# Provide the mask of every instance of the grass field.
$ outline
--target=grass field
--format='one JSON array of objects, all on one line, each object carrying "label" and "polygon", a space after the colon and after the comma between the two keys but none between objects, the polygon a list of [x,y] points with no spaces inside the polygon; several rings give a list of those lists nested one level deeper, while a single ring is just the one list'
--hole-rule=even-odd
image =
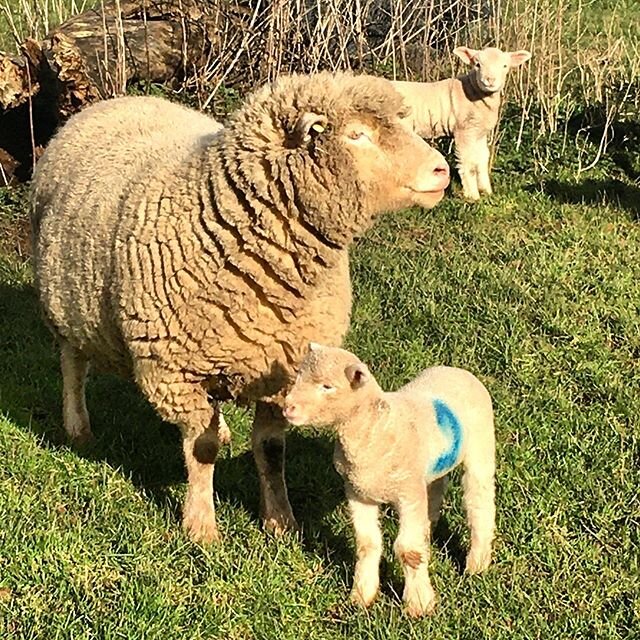
[{"label": "grass field", "polygon": [[[467,205],[456,191],[433,211],[411,210],[383,218],[354,248],[352,267],[355,303],[348,345],[368,363],[385,389],[399,387],[426,366],[441,363],[469,368],[485,382],[494,397],[498,448],[496,560],[485,576],[469,578],[460,572],[468,539],[456,472],[432,544],[431,574],[440,601],[433,617],[417,621],[405,618],[400,607],[401,572],[390,551],[397,524],[391,509],[384,513],[385,549],[380,600],[366,613],[347,604],[355,553],[340,480],[331,463],[332,443],[326,433],[292,429],[287,442],[287,476],[291,500],[303,532],[274,540],[261,531],[258,519],[258,482],[249,447],[250,412],[229,406],[224,411],[235,435],[216,466],[216,506],[224,544],[206,549],[190,543],[180,529],[180,507],[186,488],[177,429],[160,421],[131,384],[105,375],[91,378],[87,399],[98,444],[83,455],[66,446],[61,424],[61,381],[55,344],[41,321],[28,258],[26,190],[0,188],[0,640],[80,640],[409,639],[450,640],[555,639],[640,640],[640,152],[640,116],[628,110],[611,146],[595,167],[575,177],[575,170],[596,156],[597,146],[583,142],[580,155],[572,144],[580,123],[566,123],[565,134],[534,139],[529,131],[517,149],[518,113],[502,132],[494,177],[496,196]],[[622,10],[624,28],[637,32],[635,0],[570,1],[585,10],[584,28],[597,31],[595,19]],[[27,0],[0,0],[21,36],[44,23],[20,13]],[[41,16],[65,16],[73,0],[41,2]],[[11,30],[0,23],[0,45],[9,47]]]},{"label": "grass field", "polygon": [[225,541],[221,547],[201,548],[187,541],[180,528],[179,507],[186,486],[176,429],[160,422],[131,386],[112,377],[93,377],[88,400],[98,443],[92,454],[80,455],[64,445],[61,426],[60,378],[54,345],[39,316],[28,264],[13,251],[25,206],[19,192],[0,192],[0,218],[4,240],[0,268],[0,637],[27,639],[381,638],[492,638],[640,638],[640,480],[638,422],[640,411],[640,189],[610,157],[576,182],[560,162],[546,175],[535,174],[521,156],[504,146],[494,175],[498,194],[474,206],[452,196],[432,212],[412,210],[384,218],[353,250],[355,309],[348,344],[367,361],[386,388],[399,386],[428,364],[443,363],[471,368],[487,383],[496,403],[498,452],[498,533],[494,565],[484,577],[469,578],[459,572],[467,539],[458,484],[453,481],[433,543],[432,578],[440,600],[433,618],[413,622],[402,614],[398,598],[402,577],[389,548],[397,525],[390,510],[385,516],[386,544],[382,598],[365,613],[346,603],[353,568],[353,542],[339,478],[331,466],[331,440],[324,434],[297,429],[289,435],[287,472],[291,501],[304,529],[301,534],[274,540],[262,533],[258,521],[258,483],[249,451],[249,414],[227,407],[235,439],[216,467],[217,510]]}]

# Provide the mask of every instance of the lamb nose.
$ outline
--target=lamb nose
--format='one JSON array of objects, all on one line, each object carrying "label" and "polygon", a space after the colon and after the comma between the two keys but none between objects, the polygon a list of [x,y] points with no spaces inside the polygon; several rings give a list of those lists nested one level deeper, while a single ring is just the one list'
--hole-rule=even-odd
[{"label": "lamb nose", "polygon": [[442,177],[449,176],[449,168],[448,164],[441,164],[437,166],[436,166],[434,170],[434,175]]}]

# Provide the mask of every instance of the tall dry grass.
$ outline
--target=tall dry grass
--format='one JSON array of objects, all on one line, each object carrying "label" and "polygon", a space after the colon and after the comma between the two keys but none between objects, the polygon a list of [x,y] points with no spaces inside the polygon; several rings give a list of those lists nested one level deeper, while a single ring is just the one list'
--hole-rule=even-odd
[{"label": "tall dry grass", "polygon": [[[185,72],[180,90],[193,95],[201,108],[211,108],[225,88],[247,89],[291,70],[311,72],[322,69],[359,69],[402,79],[429,80],[450,76],[460,70],[450,51],[460,43],[478,47],[493,45],[506,49],[529,48],[534,54],[530,62],[512,74],[506,97],[519,113],[519,134],[515,143],[534,138],[537,162],[542,165],[551,161],[543,141],[550,133],[563,132],[565,144],[579,149],[578,172],[594,165],[605,151],[614,134],[613,124],[623,119],[637,119],[640,96],[640,28],[633,29],[634,0],[610,0],[270,0],[209,0],[194,4],[203,13],[209,35],[203,58]],[[18,42],[26,36],[42,37],[54,24],[85,8],[79,0],[0,0],[0,12],[7,24],[3,32]],[[113,86],[115,93],[124,91],[126,45],[121,41]],[[195,0],[183,0],[185,47],[189,31],[202,26],[186,17]],[[592,144],[594,131],[600,136],[596,152]]]}]

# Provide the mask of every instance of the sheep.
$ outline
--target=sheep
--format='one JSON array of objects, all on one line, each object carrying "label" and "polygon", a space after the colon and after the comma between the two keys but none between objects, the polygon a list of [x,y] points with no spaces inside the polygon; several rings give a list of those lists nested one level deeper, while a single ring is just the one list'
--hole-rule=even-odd
[{"label": "sheep", "polygon": [[393,548],[406,576],[403,598],[408,615],[418,616],[433,612],[435,594],[430,582],[428,570],[430,531],[438,519],[448,472],[462,463],[464,502],[472,540],[466,560],[466,571],[473,574],[484,571],[491,562],[495,515],[494,489],[495,451],[492,402],[488,391],[476,377],[463,369],[441,366],[426,369],[418,377],[395,393],[383,392],[366,366],[353,354],[343,349],[312,344],[300,366],[295,383],[285,398],[284,415],[291,424],[334,428],[337,435],[333,463],[343,479],[356,538],[356,561],[352,600],[363,606],[371,605],[378,591],[382,538],[378,518],[379,503],[391,503],[399,513],[399,532]]},{"label": "sheep", "polygon": [[393,81],[394,86],[403,96],[411,112],[405,123],[425,138],[438,138],[444,136],[454,136],[458,170],[462,184],[464,197],[472,201],[479,200],[481,192],[492,194],[492,188],[489,173],[490,152],[488,138],[497,125],[501,100],[501,94],[509,69],[521,65],[531,58],[531,53],[525,50],[507,52],[491,47],[479,51],[462,46],[452,52],[465,63],[474,66],[468,74],[435,82],[419,82]]},{"label": "sheep", "polygon": [[256,404],[252,442],[261,488],[261,516],[266,529],[277,534],[296,526],[284,482],[284,419],[280,405],[309,339],[339,345],[348,326],[351,306],[348,249],[355,236],[365,231],[380,213],[415,205],[430,208],[441,200],[449,181],[448,164],[438,152],[401,124],[405,106],[389,81],[367,76],[323,73],[314,76],[294,75],[281,78],[251,94],[223,128],[213,119],[156,97],[124,97],[101,102],[72,117],[52,140],[35,169],[32,195],[36,282],[46,321],[60,344],[63,382],[63,422],[70,440],[80,443],[93,438],[84,396],[89,362],[132,379],[162,418],[180,427],[188,483],[182,523],[192,540],[205,543],[220,540],[213,503],[213,470],[217,452],[229,433],[218,409],[224,399]]}]

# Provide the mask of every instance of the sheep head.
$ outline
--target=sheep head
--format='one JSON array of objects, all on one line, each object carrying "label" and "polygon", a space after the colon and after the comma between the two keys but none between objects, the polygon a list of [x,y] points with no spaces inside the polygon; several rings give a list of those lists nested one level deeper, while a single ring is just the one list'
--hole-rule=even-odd
[{"label": "sheep head", "polygon": [[499,93],[504,87],[507,75],[510,69],[521,65],[531,58],[531,52],[524,50],[509,52],[504,52],[498,48],[490,47],[481,50],[477,50],[463,46],[455,48],[452,52],[465,63],[473,66],[473,72],[477,87],[486,94]]},{"label": "sheep head", "polygon": [[312,424],[319,426],[335,426],[346,421],[364,406],[377,399],[383,393],[366,366],[353,354],[340,348],[328,347],[311,343],[307,354],[300,365],[295,382],[284,401],[284,415],[290,423],[295,425]]},{"label": "sheep head", "polygon": [[449,182],[449,168],[443,157],[414,133],[406,130],[400,122],[406,111],[402,99],[388,80],[367,76],[356,76],[346,73],[321,73],[311,76],[297,75],[285,76],[255,92],[231,119],[225,135],[225,143],[233,155],[227,165],[251,182],[253,190],[261,194],[277,194],[283,210],[317,232],[326,244],[344,247],[369,226],[376,214],[414,205],[430,208],[440,201]]}]

